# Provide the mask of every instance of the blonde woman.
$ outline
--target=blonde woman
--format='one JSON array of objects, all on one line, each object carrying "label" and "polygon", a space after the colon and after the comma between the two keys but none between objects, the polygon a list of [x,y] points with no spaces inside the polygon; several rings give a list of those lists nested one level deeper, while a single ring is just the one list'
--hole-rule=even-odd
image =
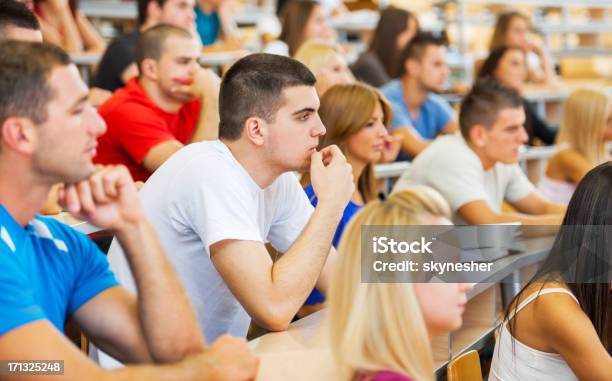
[{"label": "blonde woman", "polygon": [[450,224],[450,208],[440,194],[429,187],[416,186],[394,194],[387,201],[370,203],[353,219],[340,243],[338,260],[329,295],[329,312],[332,349],[341,373],[341,380],[378,381],[434,381],[434,369],[429,337],[458,329],[462,323],[462,314],[470,284],[432,283],[361,283],[361,225],[427,225]]},{"label": "blonde woman", "polygon": [[346,60],[339,45],[333,42],[315,39],[308,41],[301,46],[295,55],[294,58],[308,67],[313,73],[317,80],[315,86],[317,93],[320,97],[331,87],[337,84],[345,84],[354,82],[355,80],[349,68]]},{"label": "blonde woman", "polygon": [[[337,145],[342,151],[353,168],[353,180],[355,184],[355,191],[349,203],[344,210],[342,218],[336,230],[332,243],[336,247],[345,228],[350,220],[366,203],[377,199],[377,188],[374,172],[374,164],[382,159],[389,136],[387,129],[392,117],[390,105],[378,90],[364,84],[350,84],[346,85],[337,85],[329,89],[322,97],[319,112],[321,119],[327,130],[319,145],[319,149],[332,145]],[[306,305],[311,307],[310,312],[321,308],[324,297],[315,289],[306,301]],[[302,178],[302,183],[305,187],[305,191],[313,205],[317,205],[317,198],[307,173]],[[299,315],[307,314],[303,309]]]},{"label": "blonde woman", "polygon": [[546,171],[539,185],[540,192],[549,199],[557,202],[568,203],[578,183],[590,169],[610,159],[606,149],[606,143],[612,140],[612,101],[606,93],[595,89],[580,89],[573,92],[565,102],[563,122],[558,137],[558,143],[563,144],[563,148],[558,151],[548,162]]}]

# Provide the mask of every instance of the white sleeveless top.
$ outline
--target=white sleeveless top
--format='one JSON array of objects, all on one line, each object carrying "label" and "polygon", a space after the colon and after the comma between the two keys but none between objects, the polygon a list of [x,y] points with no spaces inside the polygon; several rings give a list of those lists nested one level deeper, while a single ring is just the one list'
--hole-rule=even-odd
[{"label": "white sleeveless top", "polygon": [[540,180],[538,187],[539,192],[545,197],[550,200],[556,202],[561,203],[568,204],[576,188],[576,184],[569,182],[552,179],[544,175]]},{"label": "white sleeveless top", "polygon": [[[506,324],[502,324],[496,343],[488,381],[578,381],[578,379],[561,355],[554,353],[543,352],[532,348],[515,339],[508,330]],[[548,288],[534,293],[527,297],[509,317],[509,321],[520,311],[539,296],[554,293],[564,293],[569,295],[578,303],[577,299],[569,290],[562,288]]]}]

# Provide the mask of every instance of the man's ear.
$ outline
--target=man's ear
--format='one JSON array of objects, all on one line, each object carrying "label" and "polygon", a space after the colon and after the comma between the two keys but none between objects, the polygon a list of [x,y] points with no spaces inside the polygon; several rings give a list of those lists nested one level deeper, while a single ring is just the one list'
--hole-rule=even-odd
[{"label": "man's ear", "polygon": [[243,134],[254,144],[261,147],[264,143],[268,132],[268,128],[266,123],[263,119],[256,117],[250,117],[245,121]]},{"label": "man's ear", "polygon": [[139,71],[140,75],[150,79],[153,80],[157,80],[158,78],[158,68],[157,61],[151,58],[145,58],[142,62],[139,67]]},{"label": "man's ear", "polygon": [[30,154],[34,152],[37,146],[38,132],[35,125],[30,119],[22,117],[10,117],[5,120],[1,127],[1,133],[3,146],[25,154]]},{"label": "man's ear", "polygon": [[470,128],[468,136],[471,142],[478,147],[485,147],[487,140],[487,134],[488,130],[485,126],[478,124]]},{"label": "man's ear", "polygon": [[413,58],[409,58],[404,62],[405,68],[405,72],[411,75],[412,76],[417,74],[420,69],[420,64],[418,60]]}]

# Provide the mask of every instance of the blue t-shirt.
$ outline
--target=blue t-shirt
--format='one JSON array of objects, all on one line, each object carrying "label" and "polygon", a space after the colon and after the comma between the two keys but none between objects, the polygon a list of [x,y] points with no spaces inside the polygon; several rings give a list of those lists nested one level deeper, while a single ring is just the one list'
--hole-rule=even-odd
[{"label": "blue t-shirt", "polygon": [[220,22],[219,17],[216,11],[211,12],[210,14],[207,14],[198,6],[195,7],[196,21],[195,19],[197,31],[202,41],[203,45],[210,45],[216,42],[218,38],[220,29]]},{"label": "blue t-shirt", "polygon": [[[363,206],[357,204],[350,200],[344,211],[333,238],[332,245],[337,248],[344,230],[352,218]],[[316,304],[324,301],[325,298],[315,287],[305,302],[305,304]],[[309,185],[304,189],[312,205],[316,207],[318,200],[314,192],[312,185]]]},{"label": "blue t-shirt", "polygon": [[412,127],[419,133],[422,138],[431,140],[435,138],[454,116],[454,112],[450,105],[441,97],[434,93],[430,93],[421,107],[418,114],[417,119],[413,118],[404,99],[403,91],[400,79],[398,79],[390,82],[381,88],[381,91],[392,105],[393,113],[393,119],[391,125],[392,129],[399,127]]},{"label": "blue t-shirt", "polygon": [[25,228],[19,225],[0,203],[0,336],[18,327],[36,320],[47,319],[62,333],[66,319],[74,313],[79,307],[101,292],[118,284],[113,274],[109,269],[105,256],[88,237],[53,219],[36,216]]}]

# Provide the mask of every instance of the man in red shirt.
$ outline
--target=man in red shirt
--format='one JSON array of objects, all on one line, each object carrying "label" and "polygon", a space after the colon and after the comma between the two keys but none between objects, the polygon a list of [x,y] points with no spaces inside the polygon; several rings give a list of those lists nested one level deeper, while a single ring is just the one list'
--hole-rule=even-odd
[{"label": "man in red shirt", "polygon": [[197,61],[200,55],[200,44],[191,33],[180,28],[163,24],[154,27],[143,33],[138,42],[136,50],[136,60],[140,73],[139,77],[130,80],[125,87],[115,92],[112,97],[99,108],[99,112],[106,122],[108,127],[107,133],[98,139],[98,153],[94,161],[101,164],[122,164],[128,167],[135,181],[144,181],[174,153],[186,144],[205,139],[217,139],[219,118],[218,111],[218,99],[220,80],[212,71],[201,68]]}]

